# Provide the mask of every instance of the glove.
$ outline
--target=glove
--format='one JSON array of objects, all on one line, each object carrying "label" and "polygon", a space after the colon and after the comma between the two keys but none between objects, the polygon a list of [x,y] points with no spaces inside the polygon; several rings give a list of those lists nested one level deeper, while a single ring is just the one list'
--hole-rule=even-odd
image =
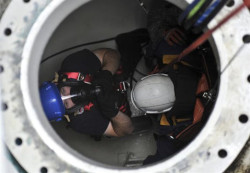
[{"label": "glove", "polygon": [[101,86],[101,87],[103,91],[104,92],[108,92],[108,91],[113,89],[113,77],[111,72],[107,70],[103,70],[98,72],[94,75],[94,77],[92,83],[95,86]]},{"label": "glove", "polygon": [[105,90],[107,91],[103,92],[97,96],[97,102],[100,109],[104,116],[110,119],[114,117],[118,114],[119,110],[118,104],[118,100],[116,95],[114,91],[112,90]]},{"label": "glove", "polygon": [[118,106],[117,97],[114,91],[113,86],[113,77],[111,72],[107,70],[103,70],[99,72],[97,72],[94,76],[94,78],[92,84],[97,86],[101,86],[102,91],[99,95],[98,93],[97,100],[98,106],[102,112],[104,116],[110,119],[115,116],[116,116],[119,110]]}]

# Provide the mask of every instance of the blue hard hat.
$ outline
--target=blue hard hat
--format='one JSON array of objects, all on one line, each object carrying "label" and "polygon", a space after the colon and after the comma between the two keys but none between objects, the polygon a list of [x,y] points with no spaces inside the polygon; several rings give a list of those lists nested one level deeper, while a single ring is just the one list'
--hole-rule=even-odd
[{"label": "blue hard hat", "polygon": [[65,113],[65,108],[58,89],[56,85],[52,83],[48,82],[44,82],[40,88],[40,96],[43,108],[46,115],[50,122],[51,121],[59,121],[61,120]]}]

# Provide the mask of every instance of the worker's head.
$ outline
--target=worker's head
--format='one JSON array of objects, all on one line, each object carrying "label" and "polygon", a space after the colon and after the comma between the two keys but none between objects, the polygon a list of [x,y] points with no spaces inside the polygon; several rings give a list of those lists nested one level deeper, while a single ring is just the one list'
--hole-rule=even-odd
[{"label": "worker's head", "polygon": [[174,87],[173,83],[168,75],[164,74],[153,74],[155,75],[150,75],[143,78],[139,81],[136,84],[133,88],[132,92],[131,93],[131,98],[133,105],[145,113],[152,114],[158,113],[162,113],[170,110],[172,107],[175,101],[175,96]]},{"label": "worker's head", "polygon": [[[40,88],[40,96],[41,100],[45,113],[47,117],[50,121],[60,121],[65,114],[67,114],[67,115],[76,113],[79,109],[83,110],[82,107],[88,103],[90,97],[87,95],[83,95],[89,92],[91,86],[83,81],[79,81],[72,78],[62,78],[64,79],[59,79],[55,84],[51,82],[44,82]],[[65,74],[62,75],[65,76]]]},{"label": "worker's head", "polygon": [[40,88],[40,96],[43,108],[45,113],[47,117],[50,121],[59,121],[61,120],[65,113],[65,108],[63,102],[61,98],[61,95],[57,87],[54,83],[46,82],[44,82]]},{"label": "worker's head", "polygon": [[73,107],[74,105],[75,107],[75,104],[70,96],[72,96],[71,93],[72,93],[71,90],[72,87],[68,86],[64,86],[60,88],[60,92],[62,99],[65,109],[69,109]]}]

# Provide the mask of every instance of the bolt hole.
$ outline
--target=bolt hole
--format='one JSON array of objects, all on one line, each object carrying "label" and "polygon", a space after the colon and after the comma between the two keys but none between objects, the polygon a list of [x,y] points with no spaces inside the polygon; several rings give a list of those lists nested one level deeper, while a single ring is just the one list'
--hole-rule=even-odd
[{"label": "bolt hole", "polygon": [[243,114],[239,116],[239,121],[242,123],[246,123],[248,120],[248,116],[244,114]]},{"label": "bolt hole", "polygon": [[250,74],[247,79],[250,84]]},{"label": "bolt hole", "polygon": [[246,43],[250,43],[250,35],[244,35],[243,38],[243,42]]},{"label": "bolt hole", "polygon": [[22,145],[22,139],[20,138],[16,138],[15,142],[17,146],[18,144],[18,146]]},{"label": "bolt hole", "polygon": [[227,151],[223,149],[219,150],[218,154],[220,158],[225,158],[227,155]]},{"label": "bolt hole", "polygon": [[6,103],[2,103],[2,110],[5,111],[8,109],[8,105]]},{"label": "bolt hole", "polygon": [[11,35],[12,31],[10,28],[6,28],[4,32],[5,35],[7,36]]},{"label": "bolt hole", "polygon": [[30,0],[22,0],[26,3],[30,2]]},{"label": "bolt hole", "polygon": [[49,170],[45,167],[42,167],[40,170],[41,173],[47,173],[48,171]]},{"label": "bolt hole", "polygon": [[1,64],[0,66],[0,72],[1,74],[4,70],[4,68]]},{"label": "bolt hole", "polygon": [[231,0],[226,4],[228,7],[232,7],[235,3],[235,1],[234,0]]}]

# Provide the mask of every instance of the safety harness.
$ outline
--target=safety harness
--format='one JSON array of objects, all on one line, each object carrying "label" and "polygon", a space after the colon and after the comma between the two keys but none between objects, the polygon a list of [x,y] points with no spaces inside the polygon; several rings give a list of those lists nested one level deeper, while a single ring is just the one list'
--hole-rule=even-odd
[{"label": "safety harness", "polygon": [[[207,71],[205,70],[205,72],[198,72],[202,74],[201,75],[201,76],[198,83],[196,91],[196,97],[194,110],[193,115],[192,117],[178,118],[174,115],[169,117],[167,114],[162,114],[160,120],[160,127],[164,127],[164,133],[168,133],[166,135],[171,137],[173,139],[184,139],[187,134],[188,136],[188,132],[198,124],[202,119],[205,107],[211,102],[215,101],[215,97],[216,93],[215,90],[210,88],[211,84],[208,82],[210,81],[209,76]],[[163,55],[162,60],[163,64],[167,65],[169,64],[179,55]],[[194,70],[198,70],[197,69],[188,63],[184,61],[180,61],[179,64],[183,65]],[[178,63],[174,63],[172,64],[171,64],[173,69],[178,69]],[[160,71],[160,69],[155,67],[154,72],[154,73]],[[206,65],[207,64],[203,64],[206,70]]]},{"label": "safety harness", "polygon": [[[92,82],[93,78],[93,75],[89,74],[83,74],[79,72],[66,72],[59,75],[56,72],[55,78],[56,79],[51,82],[57,83],[57,86],[59,90],[60,91],[62,87],[66,86],[73,87],[80,87],[85,88],[90,86]],[[119,106],[120,106],[119,110],[122,112],[130,112],[128,103],[127,102],[127,98],[126,96],[129,85],[126,81],[123,81],[119,82],[115,82],[114,87],[114,88],[119,95],[118,100],[119,98]],[[70,121],[70,117],[73,116],[81,115],[82,114],[86,111],[91,111],[91,109],[95,107],[95,102],[93,101],[90,101],[86,102],[80,102],[75,104],[72,108],[66,109],[66,113],[65,118],[66,118],[69,123]]]}]

